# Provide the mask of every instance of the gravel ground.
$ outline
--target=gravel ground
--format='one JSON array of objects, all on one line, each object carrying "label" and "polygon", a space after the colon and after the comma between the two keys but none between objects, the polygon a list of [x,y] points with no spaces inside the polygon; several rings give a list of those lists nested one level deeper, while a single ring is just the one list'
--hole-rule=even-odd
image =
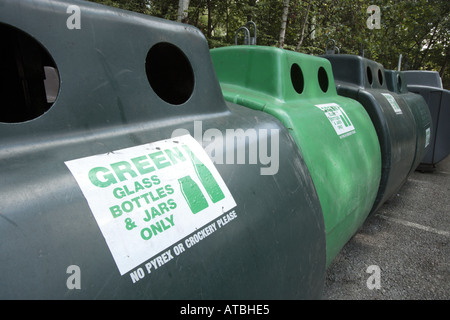
[{"label": "gravel ground", "polygon": [[[361,229],[346,245],[328,269],[323,297],[328,300],[450,300],[450,156],[438,164],[435,171],[431,173],[414,172],[400,190],[374,214],[368,218]],[[379,271],[367,270],[368,266],[377,266]],[[379,275],[379,283],[375,277]],[[379,284],[379,289],[373,286]]]}]

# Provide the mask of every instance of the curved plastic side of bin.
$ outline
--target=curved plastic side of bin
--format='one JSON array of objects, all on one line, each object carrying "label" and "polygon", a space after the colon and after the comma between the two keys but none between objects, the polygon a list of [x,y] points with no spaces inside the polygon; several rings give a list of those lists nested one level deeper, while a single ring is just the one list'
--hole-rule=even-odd
[{"label": "curved plastic side of bin", "polygon": [[[325,276],[325,235],[323,217],[318,197],[304,160],[286,129],[271,116],[225,102],[215,75],[205,38],[196,28],[83,1],[15,1],[2,1],[0,17],[2,31],[14,28],[28,35],[42,45],[54,60],[60,80],[58,95],[50,109],[32,120],[0,124],[0,223],[1,299],[315,299],[321,297]],[[235,156],[249,150],[259,150],[256,162],[233,163]],[[77,11],[81,12],[81,29],[70,28],[66,25]],[[262,169],[271,169],[269,175]],[[240,131],[249,135],[243,138]]]},{"label": "curved plastic side of bin", "polygon": [[211,50],[211,55],[225,98],[236,103],[271,114],[281,121],[289,130],[297,144],[312,176],[323,209],[327,239],[327,265],[330,264],[345,244],[364,222],[374,203],[379,186],[381,171],[381,156],[376,132],[366,111],[357,101],[336,95],[330,63],[325,59],[270,47],[244,46],[236,46],[215,49]]},{"label": "curved plastic side of bin", "polygon": [[422,96],[408,91],[407,85],[404,73],[392,70],[385,70],[386,83],[389,90],[398,94],[406,103],[409,107],[414,117],[416,125],[416,152],[410,173],[417,169],[430,149],[430,145],[431,137],[434,133],[431,124],[431,117],[429,109],[426,102]]},{"label": "curved plastic side of bin", "polygon": [[450,107],[450,91],[442,88],[442,83],[437,72],[425,71],[405,71],[407,86],[408,90],[422,96],[425,100],[428,106],[432,121],[433,134],[431,136],[430,147],[421,163],[426,166],[434,166],[443,160],[450,154]]},{"label": "curved plastic side of bin", "polygon": [[388,90],[384,76],[384,69],[382,65],[374,61],[359,56],[342,54],[322,56],[331,62],[338,94],[355,99],[362,104],[368,113],[376,129],[380,145],[382,158],[382,172],[380,186],[376,200],[371,212],[375,212],[384,202],[397,192],[407,179],[412,167],[416,151],[416,126],[413,114],[406,103],[395,93]]}]

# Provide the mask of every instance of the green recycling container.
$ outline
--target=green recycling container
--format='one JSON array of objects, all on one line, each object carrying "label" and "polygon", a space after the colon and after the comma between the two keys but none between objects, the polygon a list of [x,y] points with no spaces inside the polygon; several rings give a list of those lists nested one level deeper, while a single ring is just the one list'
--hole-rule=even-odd
[{"label": "green recycling container", "polygon": [[416,125],[414,117],[407,103],[395,92],[389,91],[386,84],[383,66],[379,63],[360,56],[344,54],[330,54],[322,56],[331,62],[337,91],[339,95],[355,99],[363,105],[370,117],[376,130],[380,144],[382,159],[382,172],[379,191],[371,213],[376,212],[380,207],[384,203],[397,192],[406,181],[411,172],[416,154]]},{"label": "green recycling container", "polygon": [[385,70],[386,83],[389,90],[396,93],[400,99],[403,99],[413,114],[416,126],[416,151],[410,173],[416,170],[423,161],[425,157],[431,148],[430,145],[432,133],[432,124],[430,111],[424,98],[420,95],[409,91],[407,87],[407,82],[403,72],[392,70]]},{"label": "green recycling container", "polygon": [[[0,114],[0,299],[150,299],[154,300],[273,299],[320,299],[325,279],[326,265],[325,229],[320,202],[305,162],[286,128],[269,115],[224,101],[213,67],[206,39],[199,30],[190,26],[83,1],[27,0],[2,0],[0,6],[0,33],[2,37],[0,56],[2,110],[12,110]],[[243,154],[252,157],[240,162]]]},{"label": "green recycling container", "polygon": [[321,203],[325,222],[327,249],[327,266],[331,263],[342,248],[364,222],[374,203],[380,183],[381,167],[381,156],[377,134],[369,116],[361,104],[354,100],[337,95],[330,63],[325,59],[272,47],[252,46],[234,46],[211,49],[211,54],[224,96],[228,100],[272,115],[281,121],[291,134],[304,158],[313,180]]}]

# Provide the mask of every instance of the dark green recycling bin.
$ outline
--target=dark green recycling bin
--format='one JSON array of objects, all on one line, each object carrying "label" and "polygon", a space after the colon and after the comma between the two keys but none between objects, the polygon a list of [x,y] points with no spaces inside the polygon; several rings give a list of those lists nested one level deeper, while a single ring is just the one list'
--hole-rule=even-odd
[{"label": "dark green recycling bin", "polygon": [[424,169],[432,169],[450,154],[450,91],[443,88],[439,73],[431,71],[417,70],[409,70],[403,72],[407,85],[408,90],[422,96],[425,100],[428,106],[432,121],[432,128],[433,132],[431,136],[430,147],[423,160],[422,163]]},{"label": "dark green recycling bin", "polygon": [[15,111],[13,115],[4,111],[0,120],[0,299],[315,299],[321,297],[325,276],[325,230],[320,202],[304,160],[286,128],[269,115],[225,102],[213,68],[205,37],[193,27],[82,1],[12,0],[0,3],[1,60],[3,109]]},{"label": "dark green recycling bin", "polygon": [[404,100],[396,93],[388,90],[386,83],[383,65],[379,63],[360,56],[343,54],[328,54],[323,56],[331,62],[338,94],[357,100],[362,104],[368,113],[375,127],[379,140],[382,158],[382,172],[380,186],[376,200],[371,212],[375,212],[383,203],[397,192],[407,179],[413,165],[416,152],[416,125],[413,114]]},{"label": "dark green recycling bin", "polygon": [[366,219],[374,203],[380,182],[381,168],[381,157],[377,134],[369,116],[361,104],[354,100],[337,95],[329,60],[272,47],[254,46],[231,46],[211,50],[211,55],[225,98],[230,101],[270,114],[281,121],[289,131],[296,142],[310,172],[322,206],[327,237],[327,266],[331,263],[345,244],[356,232]]},{"label": "dark green recycling bin", "polygon": [[404,70],[402,72],[406,81],[408,87],[409,86],[417,85],[424,86],[438,88],[442,89],[443,87],[442,80],[440,76],[439,72],[435,71],[425,70]]},{"label": "dark green recycling bin", "polygon": [[404,100],[413,114],[416,125],[416,152],[410,173],[417,169],[430,149],[430,145],[431,137],[433,133],[430,112],[427,103],[421,95],[415,93],[409,92],[404,73],[402,72],[391,70],[385,70],[386,83],[389,90],[398,94],[399,98]]}]

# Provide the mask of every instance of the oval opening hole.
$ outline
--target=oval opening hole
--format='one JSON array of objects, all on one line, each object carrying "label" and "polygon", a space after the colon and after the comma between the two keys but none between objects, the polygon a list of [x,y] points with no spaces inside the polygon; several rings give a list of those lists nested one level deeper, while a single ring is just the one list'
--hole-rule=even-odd
[{"label": "oval opening hole", "polygon": [[318,71],[318,79],[319,85],[321,89],[323,92],[327,92],[329,84],[328,76],[326,70],[322,67],[320,67]]},{"label": "oval opening hole", "polygon": [[378,80],[380,85],[383,85],[383,74],[380,68],[378,71]]},{"label": "oval opening hole", "polygon": [[154,45],[148,52],[145,65],[147,78],[154,92],[163,100],[169,104],[178,105],[185,103],[192,95],[194,88],[194,74],[190,62],[183,52],[177,47],[169,43],[162,42]]},{"label": "oval opening hole", "polygon": [[295,63],[291,66],[291,81],[294,88],[297,93],[302,94],[302,93],[304,89],[304,80],[303,73],[299,65]]},{"label": "oval opening hole", "polygon": [[400,91],[402,87],[402,79],[399,73],[397,76],[397,86]]},{"label": "oval opening hole", "polygon": [[370,85],[372,85],[373,81],[372,72],[370,68],[371,67],[367,67],[367,78]]},{"label": "oval opening hole", "polygon": [[59,91],[60,83],[59,74],[55,62],[46,49],[36,39],[24,32],[18,29],[8,25],[0,23],[0,69],[0,96],[2,101],[0,111],[0,122],[9,123],[19,123],[35,119],[43,114],[51,108],[57,97]]}]

